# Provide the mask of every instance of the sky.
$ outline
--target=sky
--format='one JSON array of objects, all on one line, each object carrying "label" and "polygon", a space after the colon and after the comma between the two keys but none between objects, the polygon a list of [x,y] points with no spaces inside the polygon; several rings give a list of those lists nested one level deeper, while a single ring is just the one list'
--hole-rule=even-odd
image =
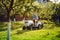
[{"label": "sky", "polygon": [[[60,0],[56,0],[57,2],[56,3],[59,3],[60,1]],[[55,0],[49,0],[52,1],[54,4],[55,2],[53,1]]]}]

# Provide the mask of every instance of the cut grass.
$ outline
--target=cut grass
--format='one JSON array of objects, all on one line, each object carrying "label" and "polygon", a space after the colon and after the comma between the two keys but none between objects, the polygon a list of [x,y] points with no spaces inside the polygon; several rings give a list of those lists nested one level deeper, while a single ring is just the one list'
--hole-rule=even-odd
[{"label": "cut grass", "polygon": [[[14,25],[14,27],[19,25],[19,29],[11,30],[11,32],[10,39],[13,40],[60,40],[60,27],[58,27],[54,24],[44,24],[44,28],[40,30],[21,30],[22,25],[20,28],[20,24],[23,25],[21,21],[21,23],[19,22],[20,23],[16,22],[18,23],[13,23]],[[3,31],[0,31],[0,40],[6,40],[7,38],[7,30]],[[16,24],[16,25],[15,26],[15,24]]]},{"label": "cut grass", "polygon": [[[58,27],[54,29],[49,30],[51,29],[47,30],[45,29],[37,30],[22,30],[18,29],[11,31],[11,40],[60,40],[60,38],[56,36],[60,34],[60,31]],[[1,32],[0,33],[0,40],[6,40],[7,36],[7,32],[5,31]]]}]

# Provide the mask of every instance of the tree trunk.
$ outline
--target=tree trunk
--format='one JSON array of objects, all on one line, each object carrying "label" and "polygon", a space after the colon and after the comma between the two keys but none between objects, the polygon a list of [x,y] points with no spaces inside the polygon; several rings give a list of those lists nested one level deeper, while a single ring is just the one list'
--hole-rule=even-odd
[{"label": "tree trunk", "polygon": [[9,20],[9,22],[7,24],[8,28],[7,29],[7,40],[10,40],[10,32],[11,24],[11,20]]},{"label": "tree trunk", "polygon": [[7,11],[7,20],[8,18],[7,27],[8,25],[7,30],[7,40],[10,40],[10,32],[11,24],[10,15],[10,11]]}]

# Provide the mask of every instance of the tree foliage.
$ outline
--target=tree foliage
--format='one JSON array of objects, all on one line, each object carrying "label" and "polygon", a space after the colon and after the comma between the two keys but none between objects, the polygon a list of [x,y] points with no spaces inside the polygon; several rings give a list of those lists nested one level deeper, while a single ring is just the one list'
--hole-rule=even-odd
[{"label": "tree foliage", "polygon": [[[45,3],[42,4],[34,0],[14,0],[14,2],[12,8],[10,15],[11,13],[11,15],[18,14],[21,16],[22,15],[23,17],[26,13],[28,15],[26,16],[32,17],[34,12],[37,12],[37,14],[39,17],[40,18],[46,18],[44,19],[48,18],[46,19],[51,19],[52,15],[56,13],[59,17],[60,16],[59,13],[60,8],[60,4],[56,4],[54,7],[54,4],[52,2],[48,2],[44,4]],[[0,2],[0,14],[2,14],[6,15],[6,10],[3,5],[1,1]],[[4,0],[5,5],[6,3],[7,8],[11,7],[10,6],[10,1],[12,0]]]}]

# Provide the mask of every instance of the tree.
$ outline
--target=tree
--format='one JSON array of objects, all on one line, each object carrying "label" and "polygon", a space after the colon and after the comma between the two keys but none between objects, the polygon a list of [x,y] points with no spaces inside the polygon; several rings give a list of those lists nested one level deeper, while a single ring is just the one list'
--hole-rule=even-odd
[{"label": "tree", "polygon": [[1,0],[2,4],[6,10],[7,14],[8,24],[7,22],[8,26],[8,31],[7,40],[10,40],[10,13],[13,8],[14,0]]},{"label": "tree", "polygon": [[53,9],[53,3],[49,2],[48,2],[44,4],[40,4],[40,5],[39,9],[40,7],[38,14],[39,17],[45,19],[51,19],[51,18],[55,11],[55,9]]},{"label": "tree", "polygon": [[4,9],[3,6],[0,0],[0,17],[2,14],[3,16],[5,12],[6,13],[5,7]]}]

